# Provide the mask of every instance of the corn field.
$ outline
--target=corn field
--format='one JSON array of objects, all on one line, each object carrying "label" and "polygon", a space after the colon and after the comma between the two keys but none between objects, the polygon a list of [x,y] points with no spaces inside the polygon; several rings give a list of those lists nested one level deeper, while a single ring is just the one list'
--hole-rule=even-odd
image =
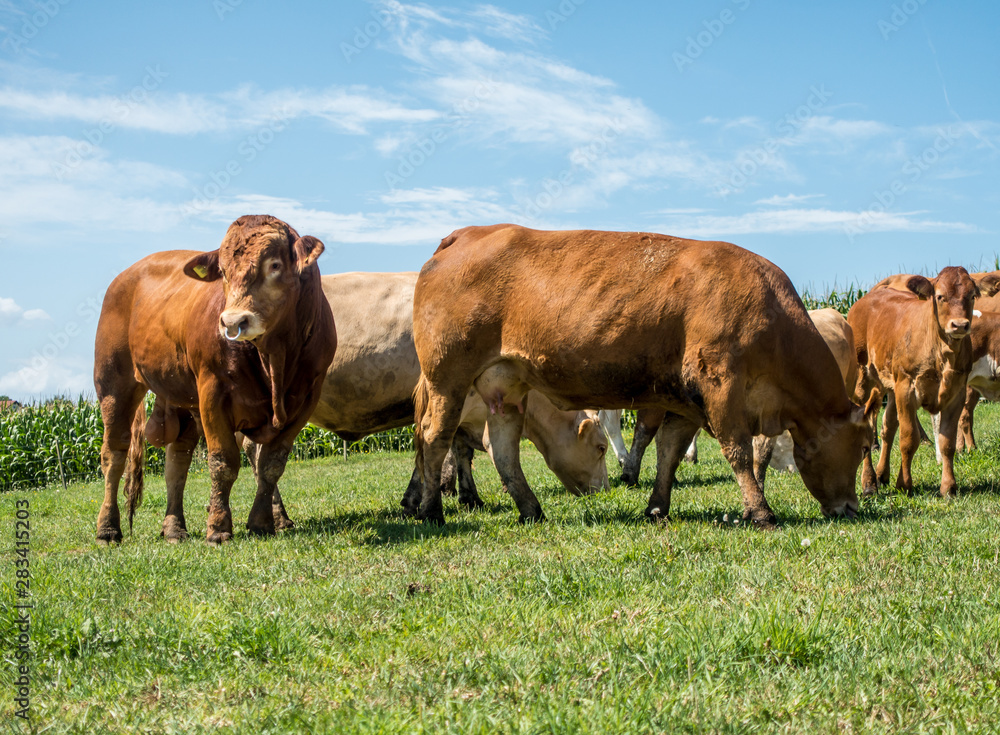
[{"label": "corn field", "polygon": [[[98,405],[81,397],[77,400],[57,399],[48,402],[0,412],[0,491],[34,488],[80,481],[89,481],[101,478],[100,459],[103,425]],[[346,443],[331,432],[309,425],[297,437],[292,454],[294,460],[343,455]],[[366,437],[346,446],[346,453],[367,453],[383,451],[405,451],[413,449],[413,431],[411,426]],[[146,472],[161,475],[164,465],[164,451],[146,444]],[[205,452],[203,442],[196,455],[192,471],[205,471]],[[152,410],[152,395],[147,397],[147,412]]]}]

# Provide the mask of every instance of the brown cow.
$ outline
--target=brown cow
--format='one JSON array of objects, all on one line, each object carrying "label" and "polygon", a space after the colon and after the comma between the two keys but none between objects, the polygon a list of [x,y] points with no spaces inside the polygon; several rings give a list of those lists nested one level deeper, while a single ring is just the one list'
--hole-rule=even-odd
[{"label": "brown cow", "polygon": [[[107,290],[97,330],[95,357],[95,384],[105,426],[102,453],[106,495],[97,521],[97,541],[108,543],[122,540],[117,491],[128,462],[125,489],[129,524],[142,496],[143,432],[154,445],[166,447],[167,510],[161,533],[170,541],[187,538],[183,509],[183,491],[193,449],[202,430],[207,444],[211,486],[206,541],[216,545],[233,537],[229,495],[240,465],[240,449],[235,434],[240,431],[258,445],[256,460],[259,471],[257,494],[246,527],[254,534],[274,534],[276,523],[290,525],[275,489],[295,437],[308,420],[319,398],[322,380],[336,350],[336,332],[330,308],[323,294],[316,260],[325,248],[314,236],[300,237],[290,226],[272,216],[242,216],[230,226],[220,248],[214,252],[174,251],[151,254],[120,274]],[[156,394],[156,410],[147,425],[143,401],[148,390]]]},{"label": "brown cow", "polygon": [[[524,520],[543,518],[540,504],[526,483],[518,457],[525,393],[535,387],[559,407],[662,408],[669,412],[659,431],[657,481],[645,513],[652,518],[668,517],[672,483],[681,455],[700,426],[709,425],[733,467],[744,495],[744,518],[766,528],[776,520],[752,472],[752,435],[792,430],[804,482],[828,515],[856,514],[855,481],[867,434],[860,409],[849,402],[836,365],[786,275],[767,260],[728,243],[684,240],[655,234],[584,231],[544,232],[511,225],[459,229],[446,238],[421,271],[414,298],[414,338],[423,373],[417,392],[417,459],[425,482],[418,517],[443,523],[440,487],[442,461],[457,427],[468,390],[473,386],[492,409],[488,422],[496,465]],[[817,357],[807,362],[789,359],[802,351]],[[641,281],[641,290],[625,285]]]},{"label": "brown cow", "polygon": [[[980,391],[970,385],[967,389],[965,403],[959,421],[959,430],[956,438],[955,451],[959,453],[967,449],[975,449],[973,429],[974,410],[981,397]],[[975,301],[975,312],[1000,312],[1000,294],[990,285],[1000,279],[1000,271],[970,273],[970,276],[980,288],[981,294]],[[883,288],[907,291],[906,283],[914,274],[897,274],[886,278],[875,285],[872,290]],[[918,424],[918,430],[922,440],[931,443],[922,426]],[[940,448],[936,447],[937,457],[939,464],[941,460]]]},{"label": "brown cow", "polygon": [[[809,316],[835,359],[844,381],[845,390],[853,391],[857,380],[858,368],[852,331],[844,316],[836,309],[826,308],[808,311]],[[637,484],[644,452],[654,437],[663,419],[664,413],[661,409],[646,409],[638,412],[632,446],[623,466],[621,481],[629,485]],[[782,470],[794,469],[794,445],[787,431],[776,437],[756,437],[754,443],[755,476],[763,489],[768,465]],[[685,460],[697,463],[697,434],[685,454]],[[802,355],[791,359],[811,359],[811,355]]]},{"label": "brown cow", "polygon": [[[941,496],[955,495],[956,486],[953,469],[954,442],[969,372],[972,366],[970,332],[974,301],[981,291],[964,268],[951,266],[944,268],[934,280],[913,274],[906,280],[907,292],[896,291],[891,285],[874,289],[852,306],[847,319],[853,328],[860,371],[855,399],[867,402],[866,411],[873,423],[885,394],[891,394],[883,421],[881,450],[877,475],[870,456],[866,457],[862,481],[865,494],[875,493],[879,484],[888,485],[890,453],[897,426],[900,430],[901,465],[896,486],[912,495],[911,461],[919,443],[916,412],[918,405],[932,413],[941,413],[941,425],[938,437],[942,460]],[[988,276],[983,285],[992,289],[1000,281]]]}]

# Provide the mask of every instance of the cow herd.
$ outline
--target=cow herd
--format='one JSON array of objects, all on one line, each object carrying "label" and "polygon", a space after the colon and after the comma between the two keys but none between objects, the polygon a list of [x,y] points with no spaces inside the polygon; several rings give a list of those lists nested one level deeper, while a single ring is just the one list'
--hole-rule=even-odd
[{"label": "cow herd", "polygon": [[[610,440],[627,482],[635,483],[644,450],[656,438],[656,479],[645,512],[652,519],[668,518],[676,470],[700,429],[717,439],[743,493],[744,520],[765,529],[777,522],[763,492],[765,471],[776,443],[793,448],[782,464],[795,466],[826,516],[855,516],[859,510],[855,486],[859,464],[866,495],[889,482],[889,452],[898,426],[902,461],[896,487],[912,492],[910,462],[920,440],[918,406],[934,414],[944,496],[957,492],[952,459],[957,446],[974,447],[971,412],[980,393],[991,399],[1000,392],[1000,313],[992,314],[988,300],[1000,287],[1000,274],[973,274],[951,266],[934,279],[906,275],[884,280],[853,306],[847,319],[830,310],[807,312],[786,275],[772,263],[735,245],[643,233],[533,230],[513,225],[463,228],[446,237],[419,273],[320,275],[316,261],[325,246],[272,216],[253,215],[234,221],[216,252],[169,251],[150,255],[120,274],[108,288],[97,330],[94,380],[105,426],[101,457],[106,492],[96,525],[99,543],[122,541],[118,490],[122,483],[129,525],[142,497],[144,444],[165,447],[167,506],[161,534],[171,542],[188,538],[182,497],[194,447],[204,437],[211,483],[206,542],[222,544],[234,535],[229,496],[245,451],[258,485],[246,528],[264,536],[292,526],[277,486],[296,435],[308,421],[349,440],[415,422],[416,466],[402,500],[404,512],[429,522],[444,523],[442,490],[458,485],[459,501],[470,509],[482,506],[470,468],[474,450],[487,450],[523,521],[542,520],[543,512],[520,467],[520,439],[529,438],[567,490],[582,495],[609,486],[605,457]],[[637,425],[631,453],[621,443],[620,410],[636,409]],[[872,466],[871,449],[883,399],[888,398],[878,468]],[[147,418],[145,395],[152,390],[156,402]]]}]

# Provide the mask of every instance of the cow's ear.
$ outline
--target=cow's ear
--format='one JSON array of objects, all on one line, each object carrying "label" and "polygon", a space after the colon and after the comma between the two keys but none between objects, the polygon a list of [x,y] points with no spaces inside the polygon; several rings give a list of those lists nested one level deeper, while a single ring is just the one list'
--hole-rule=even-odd
[{"label": "cow's ear", "polygon": [[1000,272],[993,272],[974,279],[983,296],[992,296],[1000,290]]},{"label": "cow's ear", "polygon": [[934,287],[930,280],[923,276],[915,275],[909,278],[906,283],[907,289],[915,294],[922,300],[928,299],[932,297],[934,293]]},{"label": "cow's ear", "polygon": [[319,256],[324,252],[325,248],[324,244],[317,238],[310,236],[304,236],[297,239],[293,245],[293,256],[295,260],[297,272],[301,275],[314,265]]},{"label": "cow's ear", "polygon": [[184,267],[184,272],[187,276],[203,282],[211,282],[217,280],[223,276],[219,267],[219,250],[214,251],[203,253],[191,259]]}]

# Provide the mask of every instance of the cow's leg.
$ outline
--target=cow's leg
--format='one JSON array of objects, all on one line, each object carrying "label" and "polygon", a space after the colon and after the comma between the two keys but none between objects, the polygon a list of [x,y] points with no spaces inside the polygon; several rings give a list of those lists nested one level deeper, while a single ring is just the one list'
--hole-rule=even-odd
[{"label": "cow's leg", "polygon": [[959,419],[958,430],[956,437],[956,452],[969,451],[977,449],[974,437],[974,411],[981,397],[978,391],[972,388],[967,388],[965,399],[965,403]]},{"label": "cow's leg", "polygon": [[167,508],[161,528],[161,534],[168,542],[175,543],[186,540],[188,536],[183,507],[184,491],[192,457],[200,436],[196,423],[189,413],[183,412],[179,417],[181,426],[178,438],[165,447],[165,461],[164,474],[167,496]]},{"label": "cow's leg", "polygon": [[957,483],[954,476],[954,455],[960,417],[964,407],[964,395],[960,395],[950,404],[942,409],[940,413],[940,424],[936,440],[941,455],[942,477],[940,491],[942,497],[952,497],[957,495]]},{"label": "cow's leg", "polygon": [[120,513],[118,503],[118,489],[126,466],[132,435],[132,427],[139,404],[145,398],[146,388],[131,380],[123,385],[117,385],[99,399],[104,427],[101,454],[101,466],[104,477],[105,492],[97,523],[97,540],[100,544],[117,543],[123,540],[120,524]]},{"label": "cow's leg", "polygon": [[442,478],[441,483],[443,495],[452,496],[456,495],[457,491],[458,473],[454,444],[453,441],[453,446],[446,455],[442,467]]},{"label": "cow's leg", "polygon": [[920,444],[920,436],[916,426],[918,421],[917,408],[908,385],[897,385],[895,396],[896,413],[898,417],[898,422],[900,438],[900,458],[901,464],[897,477],[896,486],[897,490],[904,490],[909,497],[913,495],[913,487],[911,471],[912,459]]},{"label": "cow's leg", "polygon": [[753,448],[754,476],[762,492],[765,485],[766,473],[773,454],[777,439],[777,437],[769,437],[762,435],[758,435],[753,438]]},{"label": "cow's leg", "polygon": [[723,454],[732,466],[742,492],[744,506],[743,521],[753,523],[756,528],[771,529],[776,526],[776,518],[766,499],[754,473],[753,438],[748,431],[720,441]]},{"label": "cow's leg", "polygon": [[[250,533],[263,536],[274,535],[276,531],[275,513],[274,506],[276,497],[279,504],[281,503],[278,483],[285,469],[291,448],[288,442],[276,440],[267,444],[258,445],[255,462],[257,485],[257,492],[245,526]],[[283,504],[280,504],[279,518],[284,512]]]},{"label": "cow's leg", "polygon": [[226,418],[211,409],[221,404],[221,391],[209,380],[203,380],[199,386],[199,404],[210,409],[202,411],[201,418],[207,449],[207,461],[211,482],[211,492],[209,500],[206,533],[206,544],[217,545],[230,541],[233,536],[233,529],[230,502],[231,489],[238,475],[240,464],[240,448],[235,435]]},{"label": "cow's leg", "polygon": [[474,455],[474,447],[465,436],[463,430],[458,430],[452,445],[452,452],[456,465],[459,502],[471,511],[484,507],[485,504],[479,495],[472,472],[472,463]]},{"label": "cow's leg", "polygon": [[459,425],[467,389],[457,390],[446,396],[436,392],[426,383],[426,407],[420,419],[420,434],[417,438],[419,456],[417,460],[422,476],[421,498],[415,517],[419,520],[426,520],[432,523],[444,524],[444,517],[441,496],[441,480],[443,464]]},{"label": "cow's leg", "polygon": [[419,468],[415,465],[409,482],[400,502],[404,515],[413,516],[417,514],[422,495],[422,483],[421,474]]},{"label": "cow's leg", "polygon": [[692,439],[688,448],[683,458],[686,461],[692,464],[697,464],[699,460],[698,453],[697,439],[700,433],[700,428],[699,430]]},{"label": "cow's leg", "polygon": [[[283,503],[279,487],[275,481],[271,502],[271,510],[275,531],[293,529],[295,525],[288,515]],[[262,448],[247,437],[243,437],[242,446],[253,471],[259,487],[260,479],[258,471],[258,465],[262,452]]]},{"label": "cow's leg", "polygon": [[[877,474],[873,465],[872,454],[875,449],[874,445],[872,451],[865,453],[863,458],[862,479],[863,496],[871,496],[876,493],[879,485]],[[880,392],[874,391],[865,405],[865,417],[869,424],[874,439],[877,435],[877,421],[878,413],[881,407],[882,396]],[[873,445],[877,442],[873,441]]]},{"label": "cow's leg", "polygon": [[676,472],[685,451],[701,426],[679,415],[666,413],[656,434],[657,470],[654,487],[645,512],[646,516],[655,520],[668,518],[671,499],[672,486],[676,476]]},{"label": "cow's leg", "polygon": [[644,409],[637,412],[635,428],[632,445],[623,467],[621,480],[624,484],[632,486],[637,485],[643,456],[649,444],[656,435],[664,416],[665,411],[658,409]]},{"label": "cow's leg", "polygon": [[524,424],[524,416],[517,407],[511,404],[505,404],[494,413],[488,415],[487,422],[492,459],[501,479],[504,490],[510,494],[520,512],[519,522],[523,523],[530,520],[540,521],[544,519],[540,503],[528,485],[520,464],[519,456],[520,440]]},{"label": "cow's leg", "polygon": [[877,467],[878,482],[883,486],[888,486],[890,478],[890,464],[892,448],[899,425],[898,408],[896,396],[905,395],[906,388],[898,385],[896,390],[886,394],[888,398],[882,421],[881,442],[882,446]]}]

